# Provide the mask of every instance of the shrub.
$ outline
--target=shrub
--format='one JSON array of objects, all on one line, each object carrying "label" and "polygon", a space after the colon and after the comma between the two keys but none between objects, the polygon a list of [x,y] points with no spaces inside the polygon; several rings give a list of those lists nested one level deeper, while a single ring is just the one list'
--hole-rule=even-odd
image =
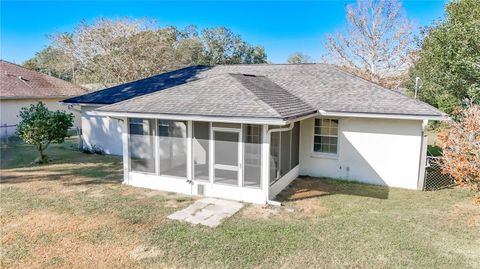
[{"label": "shrub", "polygon": [[36,104],[32,104],[28,107],[22,107],[19,116],[21,120],[17,127],[17,134],[24,142],[35,146],[39,153],[39,156],[36,160],[37,163],[48,163],[48,158],[45,151],[51,143],[63,143],[68,134],[68,129],[73,126],[73,114],[62,111],[51,111],[41,102]]},{"label": "shrub", "polygon": [[457,109],[452,116],[455,120],[448,123],[446,127],[439,133],[438,138],[442,146],[443,157],[441,162],[443,172],[449,174],[455,179],[458,184],[470,187],[480,193],[480,105],[471,105],[470,107],[462,109]]}]

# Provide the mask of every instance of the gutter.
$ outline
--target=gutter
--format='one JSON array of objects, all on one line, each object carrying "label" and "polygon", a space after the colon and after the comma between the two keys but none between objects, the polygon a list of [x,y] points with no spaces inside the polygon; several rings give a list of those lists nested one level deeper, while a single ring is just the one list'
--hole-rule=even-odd
[{"label": "gutter", "polygon": [[280,118],[264,118],[246,117],[210,116],[202,115],[180,114],[165,114],[149,113],[127,112],[111,112],[99,110],[85,111],[85,115],[95,116],[99,116],[120,117],[118,118],[127,117],[140,118],[155,119],[178,120],[185,120],[215,122],[238,123],[263,124],[272,125],[276,125],[285,126],[289,122]]},{"label": "gutter", "polygon": [[369,118],[373,118],[394,119],[417,120],[436,120],[441,121],[448,120],[448,115],[426,115],[404,114],[381,113],[355,112],[328,112],[324,110],[319,110],[320,115],[324,116],[339,117],[348,117]]}]

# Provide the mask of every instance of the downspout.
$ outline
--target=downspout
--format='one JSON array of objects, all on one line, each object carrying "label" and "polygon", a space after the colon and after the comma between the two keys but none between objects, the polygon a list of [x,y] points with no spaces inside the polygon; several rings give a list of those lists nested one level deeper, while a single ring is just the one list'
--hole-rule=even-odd
[{"label": "downspout", "polygon": [[[269,147],[268,154],[269,157],[270,155],[270,150],[271,134],[275,132],[291,131],[292,130],[294,126],[294,122],[291,122],[289,126],[288,127],[273,129],[268,130],[267,133],[267,139]],[[267,204],[276,206],[280,206],[282,205],[281,202],[270,200],[269,196],[270,182],[269,184],[270,174],[270,168],[269,166],[268,173],[268,175],[266,179],[268,181],[266,193],[266,200]],[[268,160],[268,165],[270,166],[270,160],[269,162]]]}]

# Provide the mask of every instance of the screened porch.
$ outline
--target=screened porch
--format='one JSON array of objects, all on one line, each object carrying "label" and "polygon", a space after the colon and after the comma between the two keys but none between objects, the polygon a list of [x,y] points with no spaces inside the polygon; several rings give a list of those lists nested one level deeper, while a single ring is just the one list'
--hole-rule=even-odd
[{"label": "screened porch", "polygon": [[128,152],[124,169],[131,175],[127,179],[132,178],[136,180],[136,185],[186,193],[220,197],[238,200],[249,200],[250,196],[262,196],[252,200],[268,199],[270,186],[274,185],[294,168],[298,166],[299,160],[299,139],[300,133],[299,122],[286,126],[274,126],[250,124],[152,119],[126,118],[127,147],[123,149]]}]

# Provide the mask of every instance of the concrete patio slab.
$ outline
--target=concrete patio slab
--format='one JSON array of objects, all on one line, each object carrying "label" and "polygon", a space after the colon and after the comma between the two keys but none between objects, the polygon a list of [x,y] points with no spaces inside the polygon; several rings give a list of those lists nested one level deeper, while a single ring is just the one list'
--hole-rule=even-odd
[{"label": "concrete patio slab", "polygon": [[240,210],[243,206],[243,204],[239,202],[225,200],[213,198],[205,198],[200,200],[199,200],[194,203],[186,208],[178,211],[168,216],[169,219],[176,220],[185,221],[191,223],[195,225],[200,224],[210,227],[216,227],[221,224],[222,220],[231,216]]}]

